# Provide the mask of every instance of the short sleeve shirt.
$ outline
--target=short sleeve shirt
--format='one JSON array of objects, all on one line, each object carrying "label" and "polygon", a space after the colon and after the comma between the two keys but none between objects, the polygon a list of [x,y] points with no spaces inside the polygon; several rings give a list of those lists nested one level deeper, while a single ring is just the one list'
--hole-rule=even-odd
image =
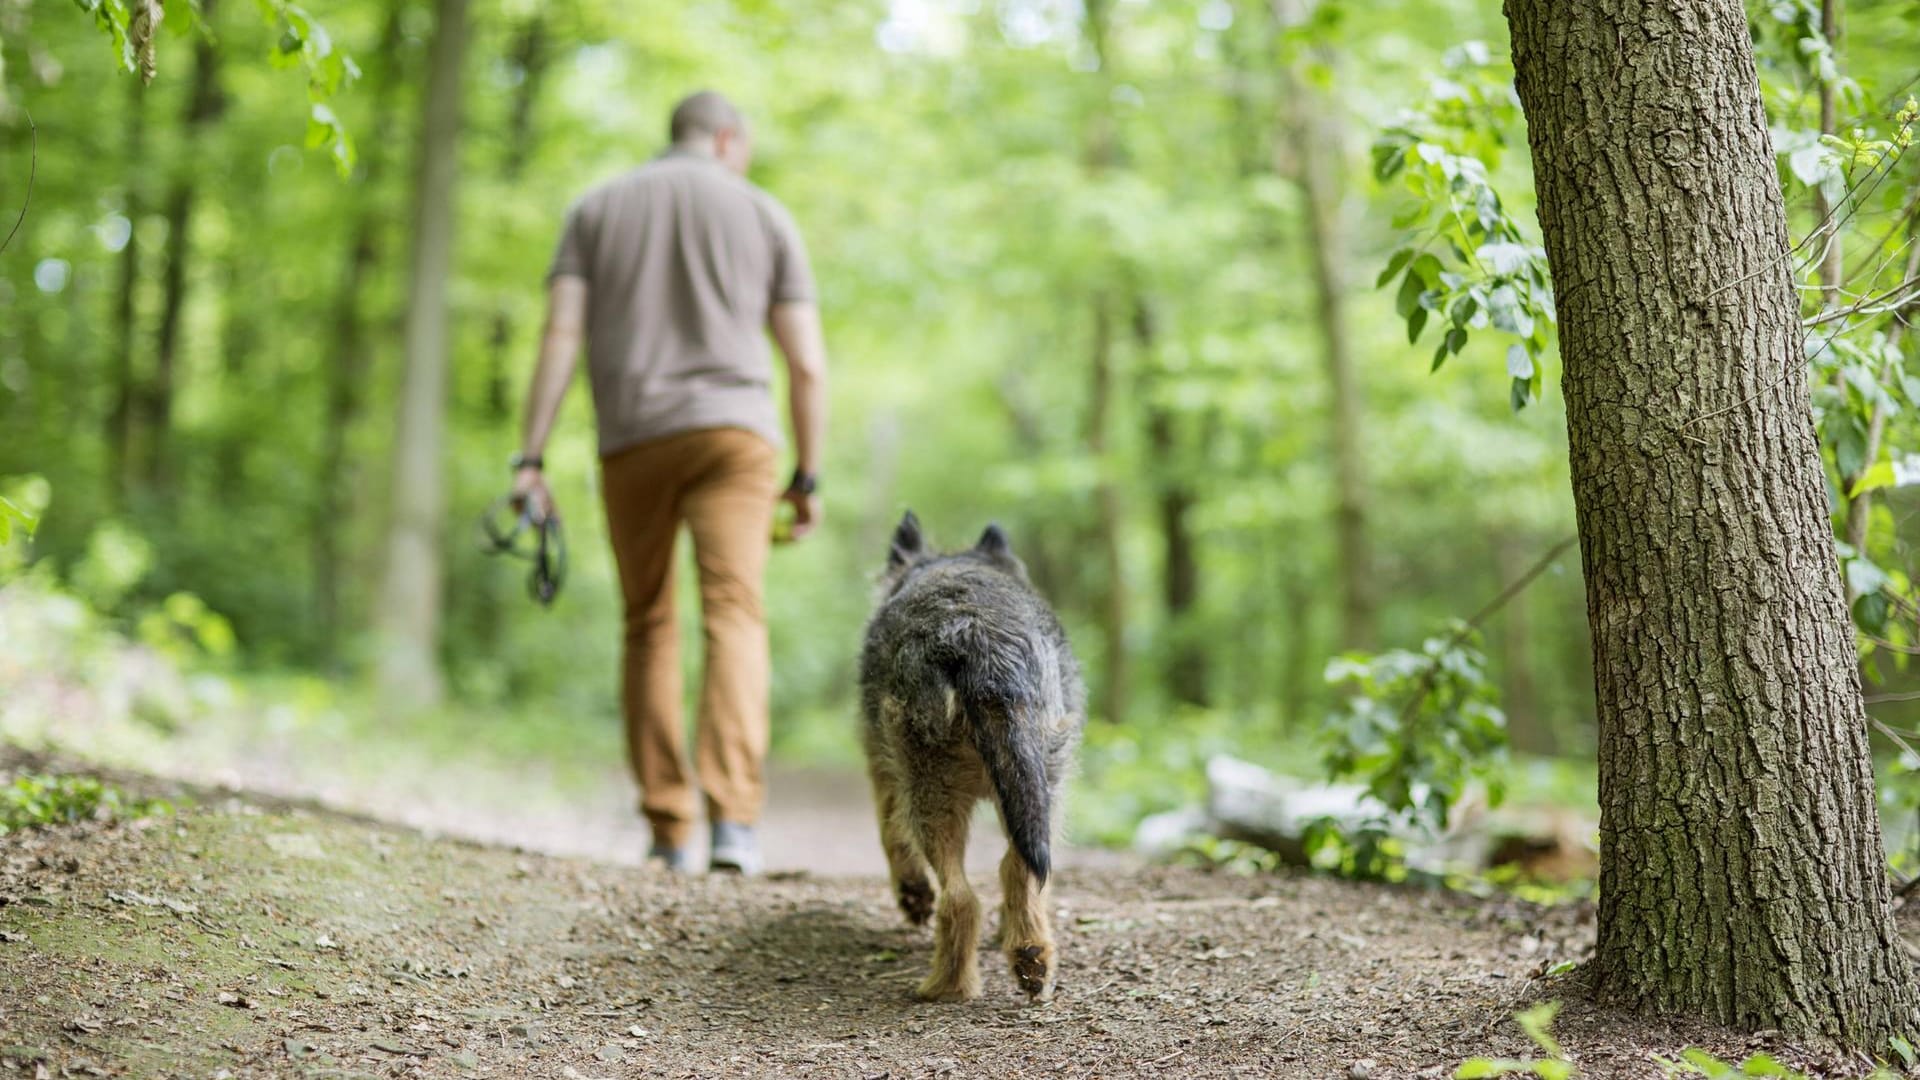
[{"label": "short sleeve shirt", "polygon": [[733,426],[755,432],[777,446],[783,441],[772,386],[772,360],[765,329],[772,304],[813,301],[814,285],[804,243],[789,213],[775,198],[711,159],[695,154],[672,152],[586,192],[570,210],[548,276],[579,276],[588,282],[588,367],[602,456],[633,444],[692,430]]}]

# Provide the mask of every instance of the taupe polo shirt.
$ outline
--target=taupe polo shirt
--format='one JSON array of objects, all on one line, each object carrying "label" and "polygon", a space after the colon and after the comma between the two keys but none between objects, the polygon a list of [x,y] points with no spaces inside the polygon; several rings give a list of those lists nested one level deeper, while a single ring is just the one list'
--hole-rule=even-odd
[{"label": "taupe polo shirt", "polygon": [[765,331],[772,304],[814,300],[813,282],[804,246],[792,218],[776,199],[709,157],[671,150],[666,155],[588,191],[570,210],[548,277],[579,276],[588,282],[587,363],[603,456],[638,442],[697,429],[732,427],[750,430],[779,447],[783,441],[772,389],[771,354]]}]

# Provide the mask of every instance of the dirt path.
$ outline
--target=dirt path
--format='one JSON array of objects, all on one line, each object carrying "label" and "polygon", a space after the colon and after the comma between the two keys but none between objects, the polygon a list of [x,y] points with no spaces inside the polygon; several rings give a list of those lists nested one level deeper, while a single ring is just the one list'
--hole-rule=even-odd
[{"label": "dirt path", "polygon": [[[1000,958],[985,958],[986,997],[966,1006],[919,1005],[908,993],[929,959],[929,938],[901,923],[875,877],[675,878],[631,867],[460,843],[308,810],[226,799],[138,826],[76,826],[0,838],[0,1066],[24,1075],[162,1077],[1143,1076],[1440,1077],[1470,1054],[1526,1051],[1507,1018],[1522,1001],[1572,990],[1537,978],[1555,959],[1582,954],[1591,936],[1579,913],[1302,877],[1240,877],[1179,869],[1085,866],[1062,873],[1056,898],[1064,954],[1060,996],[1048,1006],[1025,1005]],[[1621,1022],[1569,1008],[1558,1028],[1588,1076],[1660,1076],[1649,1055],[1695,1044],[1739,1054],[1713,1033]]]}]

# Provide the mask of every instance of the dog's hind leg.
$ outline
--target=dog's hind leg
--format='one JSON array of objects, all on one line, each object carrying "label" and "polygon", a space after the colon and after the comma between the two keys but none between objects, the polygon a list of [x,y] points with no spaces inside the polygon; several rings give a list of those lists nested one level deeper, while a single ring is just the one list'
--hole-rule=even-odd
[{"label": "dog's hind leg", "polygon": [[888,862],[890,883],[900,909],[910,923],[917,926],[926,924],[933,913],[935,898],[926,863],[914,846],[906,818],[900,783],[888,760],[880,753],[870,751],[868,762],[882,845]]},{"label": "dog's hind leg", "polygon": [[1048,885],[1037,878],[1017,853],[1009,849],[1001,863],[1000,874],[1004,898],[1000,941],[1019,986],[1032,1000],[1045,1001],[1051,998],[1055,986],[1056,954],[1047,907],[1050,897]]},{"label": "dog's hind leg", "polygon": [[966,877],[964,863],[971,812],[976,797],[971,793],[937,781],[909,789],[908,817],[917,847],[930,863],[939,884],[934,953],[932,971],[916,990],[917,996],[928,1001],[965,1001],[980,996],[977,954],[981,917],[980,904]]}]

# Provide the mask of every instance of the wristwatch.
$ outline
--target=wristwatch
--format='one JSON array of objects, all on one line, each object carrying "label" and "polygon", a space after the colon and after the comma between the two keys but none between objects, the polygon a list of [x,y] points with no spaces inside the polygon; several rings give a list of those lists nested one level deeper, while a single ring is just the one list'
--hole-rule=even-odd
[{"label": "wristwatch", "polygon": [[510,456],[509,462],[510,468],[516,471],[527,468],[538,470],[543,469],[543,460],[539,455],[530,456],[517,451]]},{"label": "wristwatch", "polygon": [[818,476],[796,467],[787,489],[789,493],[805,496],[810,496],[816,493],[818,486]]}]

